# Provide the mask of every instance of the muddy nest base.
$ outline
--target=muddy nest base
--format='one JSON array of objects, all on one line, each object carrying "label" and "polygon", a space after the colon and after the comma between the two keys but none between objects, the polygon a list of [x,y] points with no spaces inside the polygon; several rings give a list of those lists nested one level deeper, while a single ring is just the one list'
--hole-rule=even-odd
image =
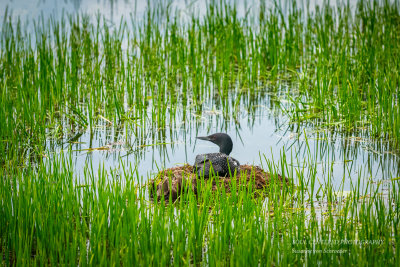
[{"label": "muddy nest base", "polygon": [[187,165],[167,169],[160,171],[154,179],[150,180],[148,187],[149,187],[150,199],[160,201],[163,199],[167,202],[171,201],[173,202],[177,200],[181,195],[190,190],[196,195],[201,191],[200,187],[207,183],[211,184],[211,190],[214,192],[219,189],[223,189],[225,193],[231,193],[232,188],[244,187],[252,190],[255,197],[264,195],[272,183],[281,187],[282,187],[283,183],[289,184],[288,180],[285,176],[284,180],[280,175],[271,175],[257,166],[247,165],[240,165],[240,172],[232,177],[223,177],[215,176],[211,178],[205,178],[203,182],[207,182],[202,184],[203,179],[196,176],[191,165],[185,164]]}]

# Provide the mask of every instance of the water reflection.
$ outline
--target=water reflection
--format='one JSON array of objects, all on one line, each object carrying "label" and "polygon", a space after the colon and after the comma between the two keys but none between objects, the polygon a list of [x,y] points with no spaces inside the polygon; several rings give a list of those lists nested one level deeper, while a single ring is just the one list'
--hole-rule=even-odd
[{"label": "water reflection", "polygon": [[[357,178],[360,174],[367,179],[379,180],[399,176],[399,162],[398,151],[393,151],[388,140],[373,141],[364,130],[343,131],[340,127],[321,127],[317,122],[307,125],[297,125],[282,113],[282,107],[290,106],[280,99],[286,94],[296,92],[295,84],[281,80],[271,84],[261,82],[251,90],[244,89],[242,84],[220,84],[225,77],[213,77],[213,67],[198,66],[196,70],[206,75],[205,80],[199,90],[203,90],[202,99],[191,99],[186,94],[176,108],[167,105],[167,111],[160,117],[153,114],[157,112],[157,103],[151,99],[140,99],[135,95],[130,96],[126,88],[121,88],[122,93],[125,113],[132,109],[135,101],[141,101],[144,113],[133,113],[131,118],[120,119],[113,124],[104,119],[99,119],[97,125],[92,125],[87,129],[72,129],[65,138],[48,139],[47,146],[50,153],[74,153],[77,174],[83,172],[85,166],[90,163],[96,168],[101,164],[110,169],[119,168],[121,161],[137,167],[137,172],[146,179],[163,167],[169,167],[177,164],[192,163],[197,154],[217,151],[217,146],[205,143],[197,143],[195,137],[199,135],[206,135],[217,132],[226,132],[232,137],[234,144],[232,155],[241,162],[258,165],[263,164],[264,158],[277,161],[285,151],[289,165],[307,169],[310,168],[310,162],[316,163],[317,176],[324,180],[329,170],[332,170],[334,185],[338,186],[346,176],[345,189],[349,190],[352,178]],[[123,17],[128,18],[133,14],[134,18],[144,18],[147,2],[137,1],[76,1],[40,1],[36,4],[14,1],[8,3],[14,17],[36,18],[46,9],[45,16],[54,15],[56,20],[63,13],[83,12],[92,17],[99,12],[112,22],[117,22]],[[186,1],[173,1],[168,7],[172,10],[186,10],[181,16],[188,16],[194,12],[204,12],[206,8],[197,8]],[[190,76],[188,81],[182,81],[180,86],[168,86],[169,90],[181,92],[183,87],[191,88]],[[149,80],[153,79],[153,86],[161,78],[157,68],[153,73],[149,70]],[[239,16],[243,16],[248,7],[245,1],[243,6],[238,8]],[[68,129],[73,125],[66,120],[62,128]],[[150,93],[154,89],[144,86]],[[229,90],[220,89],[225,86],[230,86]],[[134,57],[142,55],[133,52]],[[111,66],[114,71],[116,66]]]},{"label": "water reflection", "polygon": [[[82,172],[87,164],[93,165],[95,169],[103,164],[108,169],[119,169],[122,161],[126,167],[130,164],[136,168],[138,173],[146,180],[153,176],[161,168],[186,163],[192,164],[196,155],[202,153],[216,152],[218,148],[214,144],[203,142],[197,142],[196,137],[218,132],[226,132],[232,137],[234,144],[232,155],[243,164],[264,165],[266,159],[277,163],[284,153],[289,166],[307,171],[316,171],[318,179],[322,182],[329,178],[335,187],[341,188],[343,182],[343,190],[351,190],[351,184],[359,178],[366,181],[390,179],[399,175],[399,159],[395,154],[387,153],[388,145],[386,141],[375,142],[365,136],[348,136],[332,130],[317,130],[313,127],[300,127],[291,123],[289,119],[277,111],[267,94],[262,98],[252,98],[251,104],[247,103],[248,99],[243,99],[237,115],[224,117],[221,111],[216,108],[217,105],[212,98],[209,103],[205,105],[200,117],[190,112],[183,116],[182,108],[177,110],[174,118],[163,128],[151,127],[144,129],[132,122],[121,122],[116,125],[103,123],[71,139],[67,140],[62,144],[57,140],[48,140],[49,149],[58,154],[61,150],[67,154],[73,151],[77,173]],[[254,109],[244,110],[249,106],[255,106]]]}]

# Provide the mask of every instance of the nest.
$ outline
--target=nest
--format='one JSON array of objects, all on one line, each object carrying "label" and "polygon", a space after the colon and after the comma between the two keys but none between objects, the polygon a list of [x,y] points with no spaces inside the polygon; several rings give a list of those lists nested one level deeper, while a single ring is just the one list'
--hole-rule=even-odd
[{"label": "nest", "polygon": [[[196,195],[198,194],[201,179],[193,172],[193,166],[186,164],[187,165],[170,168],[160,171],[154,179],[150,180],[148,185],[151,199],[159,201],[163,198],[167,203],[169,200],[173,201],[177,200],[182,193],[186,190],[191,190]],[[240,173],[235,175],[232,177],[221,177],[217,176],[213,177],[211,188],[213,192],[217,191],[222,185],[224,188],[226,193],[231,193],[233,181],[231,180],[236,179],[236,187],[247,187],[251,186],[255,196],[265,195],[264,194],[271,183],[272,183],[282,186],[283,180],[288,186],[289,182],[287,178],[283,179],[281,175],[274,175],[272,176],[257,166],[247,165],[240,165]],[[204,178],[205,182],[211,178]]]}]

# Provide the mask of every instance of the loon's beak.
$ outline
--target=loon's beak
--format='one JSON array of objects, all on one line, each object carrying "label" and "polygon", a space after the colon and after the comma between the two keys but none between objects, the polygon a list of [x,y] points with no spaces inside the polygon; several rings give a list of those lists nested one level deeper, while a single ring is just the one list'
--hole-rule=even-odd
[{"label": "loon's beak", "polygon": [[210,141],[210,138],[207,136],[203,137],[195,137],[198,139],[203,140]]}]

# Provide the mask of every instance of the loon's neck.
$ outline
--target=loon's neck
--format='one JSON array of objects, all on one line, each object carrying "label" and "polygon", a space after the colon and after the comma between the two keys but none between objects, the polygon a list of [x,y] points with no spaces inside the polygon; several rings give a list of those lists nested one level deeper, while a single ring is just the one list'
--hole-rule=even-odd
[{"label": "loon's neck", "polygon": [[220,151],[218,152],[228,155],[230,154],[232,150],[233,144],[231,140],[226,140],[226,142],[224,144],[220,145]]}]

